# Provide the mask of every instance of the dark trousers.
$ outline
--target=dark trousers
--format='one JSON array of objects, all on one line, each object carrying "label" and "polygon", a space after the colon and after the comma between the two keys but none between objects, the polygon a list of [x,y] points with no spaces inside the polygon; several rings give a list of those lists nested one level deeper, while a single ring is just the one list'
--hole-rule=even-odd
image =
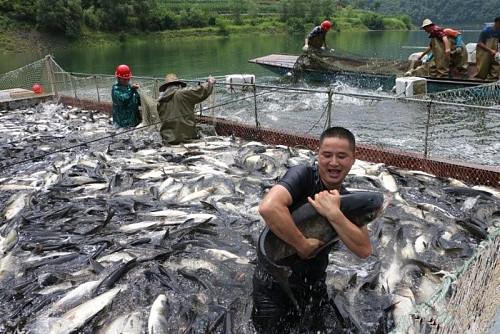
[{"label": "dark trousers", "polygon": [[295,307],[290,299],[274,279],[257,265],[253,278],[253,303],[252,318],[254,326],[258,333],[264,334],[285,333],[337,333],[336,311],[329,299],[324,278],[313,282],[294,282],[290,285],[299,305],[299,310]]}]

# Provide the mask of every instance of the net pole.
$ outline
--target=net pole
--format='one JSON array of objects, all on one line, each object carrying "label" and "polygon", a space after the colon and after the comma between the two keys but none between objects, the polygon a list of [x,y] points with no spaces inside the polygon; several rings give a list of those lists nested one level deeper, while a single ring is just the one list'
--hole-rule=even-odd
[{"label": "net pole", "polygon": [[430,119],[432,104],[432,100],[428,102],[427,109],[427,117],[425,130],[424,145],[424,158],[427,159],[428,157],[428,140],[430,123]]},{"label": "net pole", "polygon": [[45,62],[48,78],[51,89],[51,91],[53,94],[57,94],[57,92],[54,83],[55,82],[54,73],[52,67],[52,57],[49,55],[48,54],[45,58]]},{"label": "net pole", "polygon": [[333,93],[331,87],[328,92],[328,109],[327,114],[328,112],[327,123],[327,128],[329,128],[331,127],[332,111],[332,101]]},{"label": "net pole", "polygon": [[77,94],[76,84],[75,84],[73,75],[69,74],[70,78],[69,78],[72,88],[74,92],[74,95],[75,99],[78,99]]},{"label": "net pole", "polygon": [[95,86],[96,86],[97,98],[98,103],[100,103],[100,94],[98,84],[97,76],[94,76]]},{"label": "net pole", "polygon": [[257,128],[260,128],[260,124],[258,120],[257,100],[256,90],[256,86],[257,85],[253,84],[253,88],[254,102],[254,109],[255,123]]},{"label": "net pole", "polygon": [[159,85],[158,87],[159,81],[158,79],[155,79],[154,83],[153,94],[154,99],[158,99]]}]

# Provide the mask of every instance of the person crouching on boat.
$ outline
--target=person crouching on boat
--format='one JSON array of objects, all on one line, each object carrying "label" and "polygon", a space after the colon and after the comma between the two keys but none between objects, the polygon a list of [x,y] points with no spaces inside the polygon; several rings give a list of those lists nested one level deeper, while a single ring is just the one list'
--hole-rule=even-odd
[{"label": "person crouching on boat", "polygon": [[333,49],[329,50],[326,43],[326,36],[327,32],[331,29],[332,23],[328,20],[324,20],[320,25],[315,27],[309,34],[306,39],[303,49],[304,52],[309,52],[320,53],[326,51],[330,53],[334,51]]},{"label": "person crouching on boat", "polygon": [[433,58],[433,63],[430,63],[429,71],[429,75],[433,77],[444,78],[450,76],[450,68],[455,68],[460,74],[465,75],[467,70],[466,66],[467,58],[467,53],[462,41],[460,32],[452,29],[444,29],[436,25],[429,19],[425,19],[423,22],[421,27],[428,33],[431,40],[427,49],[421,55],[418,60],[420,60],[430,52],[432,52]]},{"label": "person crouching on boat", "polygon": [[475,75],[475,78],[486,80],[495,80],[500,78],[500,51],[499,47],[500,39],[500,16],[495,18],[493,26],[487,27],[481,31],[478,42],[476,46],[476,64],[479,72]]},{"label": "person crouching on boat", "polygon": [[129,66],[123,64],[117,66],[115,70],[115,76],[117,79],[117,83],[113,85],[111,94],[112,96],[112,112],[113,124],[119,127],[133,127],[138,125],[141,121],[141,115],[139,110],[140,102],[140,97],[137,91],[139,85],[134,83],[131,86],[130,81],[132,74]]}]

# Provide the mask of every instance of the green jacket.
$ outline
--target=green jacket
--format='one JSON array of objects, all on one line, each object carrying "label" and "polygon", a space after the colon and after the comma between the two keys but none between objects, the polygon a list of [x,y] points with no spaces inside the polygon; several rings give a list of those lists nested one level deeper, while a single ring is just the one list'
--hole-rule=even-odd
[{"label": "green jacket", "polygon": [[173,85],[169,87],[161,93],[158,102],[158,114],[162,122],[160,132],[164,144],[177,144],[196,137],[195,120],[195,116],[194,111],[195,105],[203,101],[212,93],[213,85],[207,82],[197,86],[193,87],[182,88],[178,85]]},{"label": "green jacket", "polygon": [[113,123],[114,123],[121,127],[132,127],[138,125],[141,121],[140,113],[138,108],[140,104],[140,98],[138,92],[129,85],[124,86],[117,83],[112,86],[112,99],[113,103],[112,110]]}]

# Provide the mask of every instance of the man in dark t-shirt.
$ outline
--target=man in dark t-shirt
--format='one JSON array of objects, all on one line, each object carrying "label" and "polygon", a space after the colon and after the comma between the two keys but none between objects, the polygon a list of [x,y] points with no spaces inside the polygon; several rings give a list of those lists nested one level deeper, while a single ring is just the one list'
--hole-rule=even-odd
[{"label": "man in dark t-shirt", "polygon": [[324,20],[320,25],[315,27],[308,35],[305,41],[305,45],[304,46],[303,51],[308,51],[317,53],[321,53],[323,51],[329,51],[326,42],[326,36],[327,32],[331,29],[332,23],[328,20]]},{"label": "man in dark t-shirt", "polygon": [[476,46],[476,63],[478,71],[475,77],[479,79],[494,80],[498,80],[500,77],[500,60],[498,59],[500,56],[500,16],[495,18],[493,26],[487,27],[481,31],[478,42]]},{"label": "man in dark t-shirt", "polygon": [[252,314],[254,325],[259,333],[286,333],[291,330],[308,331],[325,331],[325,313],[334,311],[330,305],[325,282],[329,248],[322,251],[314,257],[310,256],[322,245],[320,240],[305,237],[294,224],[291,213],[294,209],[307,202],[314,206],[318,213],[326,218],[335,229],[339,237],[350,250],[359,257],[365,258],[369,256],[372,250],[367,228],[356,226],[347,219],[340,210],[340,194],[347,192],[342,185],[355,160],[355,138],[349,130],[341,127],[333,127],[324,131],[320,138],[317,164],[313,166],[297,166],[289,169],[282,179],[269,192],[259,206],[259,211],[267,225],[277,236],[295,248],[302,261],[291,265],[292,273],[289,279],[291,288],[299,303],[299,310],[295,309],[291,301],[276,281],[261,265],[257,264],[253,280],[253,288],[254,306]]}]

